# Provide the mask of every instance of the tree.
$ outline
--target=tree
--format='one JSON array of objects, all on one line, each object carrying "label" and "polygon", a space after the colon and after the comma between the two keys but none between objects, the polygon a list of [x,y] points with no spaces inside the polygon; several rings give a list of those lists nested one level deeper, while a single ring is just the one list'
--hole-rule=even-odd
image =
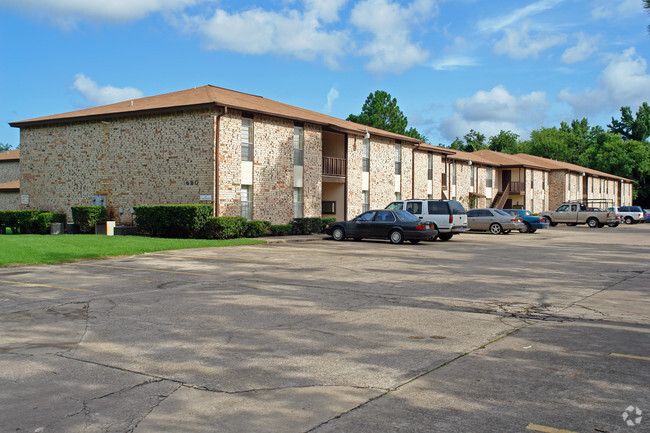
[{"label": "tree", "polygon": [[407,131],[408,120],[399,107],[395,98],[392,98],[391,95],[384,91],[378,90],[368,96],[362,108],[362,112],[358,115],[350,114],[347,118],[347,120],[387,131],[409,136],[427,142],[426,137],[422,136],[416,129],[412,127]]},{"label": "tree", "polygon": [[[643,0],[644,4],[644,6],[646,9],[650,9],[650,0]],[[650,34],[650,24],[648,27],[648,31]]]},{"label": "tree", "polygon": [[495,136],[490,137],[489,142],[488,148],[493,151],[511,154],[521,153],[521,147],[519,143],[519,135],[513,132],[509,131],[505,131],[501,130],[499,134]]},{"label": "tree", "polygon": [[455,139],[450,145],[449,148],[468,152],[473,152],[478,150],[487,149],[488,147],[485,143],[485,135],[482,134],[472,129],[463,137],[465,141],[464,141],[457,137]]},{"label": "tree", "polygon": [[8,151],[12,149],[11,145],[8,144],[0,143],[0,152],[4,152]]},{"label": "tree", "polygon": [[624,139],[628,140],[645,141],[650,135],[650,107],[646,101],[639,108],[634,119],[632,116],[630,106],[621,107],[621,120],[619,121],[612,117],[612,123],[608,125],[610,131],[621,135]]}]

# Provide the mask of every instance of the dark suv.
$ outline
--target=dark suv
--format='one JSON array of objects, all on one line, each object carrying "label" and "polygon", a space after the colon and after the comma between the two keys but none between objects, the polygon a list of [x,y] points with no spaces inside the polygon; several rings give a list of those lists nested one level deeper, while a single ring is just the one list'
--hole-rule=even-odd
[{"label": "dark suv", "polygon": [[397,200],[388,205],[385,209],[406,210],[418,217],[424,222],[430,223],[434,223],[439,233],[434,239],[438,238],[443,241],[447,241],[451,239],[453,235],[465,232],[469,230],[467,219],[467,213],[462,204],[457,201],[453,200],[415,199],[409,200]]}]

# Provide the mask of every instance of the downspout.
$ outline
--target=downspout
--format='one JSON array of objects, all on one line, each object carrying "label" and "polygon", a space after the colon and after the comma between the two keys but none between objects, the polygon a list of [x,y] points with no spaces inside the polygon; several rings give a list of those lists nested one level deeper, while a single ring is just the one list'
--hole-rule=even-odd
[{"label": "downspout", "polygon": [[214,151],[213,162],[213,174],[214,172],[213,193],[214,200],[213,209],[213,216],[219,216],[219,170],[220,166],[219,161],[219,151],[220,121],[221,117],[228,113],[228,107],[224,105],[224,111],[214,116],[213,129],[213,147]]}]

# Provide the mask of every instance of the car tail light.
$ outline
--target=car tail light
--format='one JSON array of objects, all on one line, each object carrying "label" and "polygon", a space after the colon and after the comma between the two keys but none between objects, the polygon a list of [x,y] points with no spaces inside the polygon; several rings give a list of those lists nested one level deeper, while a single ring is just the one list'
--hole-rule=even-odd
[{"label": "car tail light", "polygon": [[415,229],[418,230],[424,230],[428,229],[428,225],[423,224],[419,224],[415,226]]},{"label": "car tail light", "polygon": [[545,218],[541,218],[537,221],[540,223],[544,223],[546,221]]},{"label": "car tail light", "polygon": [[514,218],[509,221],[513,222],[517,222],[520,221],[516,218]]},{"label": "car tail light", "polygon": [[452,224],[453,222],[453,216],[451,213],[449,216],[449,223]]}]

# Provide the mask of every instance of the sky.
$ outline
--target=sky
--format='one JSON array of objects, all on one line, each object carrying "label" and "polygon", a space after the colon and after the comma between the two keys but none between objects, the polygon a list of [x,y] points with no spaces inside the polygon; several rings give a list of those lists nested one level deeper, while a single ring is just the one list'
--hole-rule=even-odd
[{"label": "sky", "polygon": [[207,85],[212,85],[255,95],[345,119],[350,114],[359,114],[368,95],[379,89],[392,95],[410,123],[434,145],[447,145],[473,129],[489,137],[509,130],[528,140],[531,131],[586,117],[592,125],[604,126],[620,116],[620,107],[629,105],[634,113],[644,101],[650,102],[650,56],[649,11],[637,0],[327,0],[0,0],[0,142],[17,147],[20,131],[7,123]]}]

